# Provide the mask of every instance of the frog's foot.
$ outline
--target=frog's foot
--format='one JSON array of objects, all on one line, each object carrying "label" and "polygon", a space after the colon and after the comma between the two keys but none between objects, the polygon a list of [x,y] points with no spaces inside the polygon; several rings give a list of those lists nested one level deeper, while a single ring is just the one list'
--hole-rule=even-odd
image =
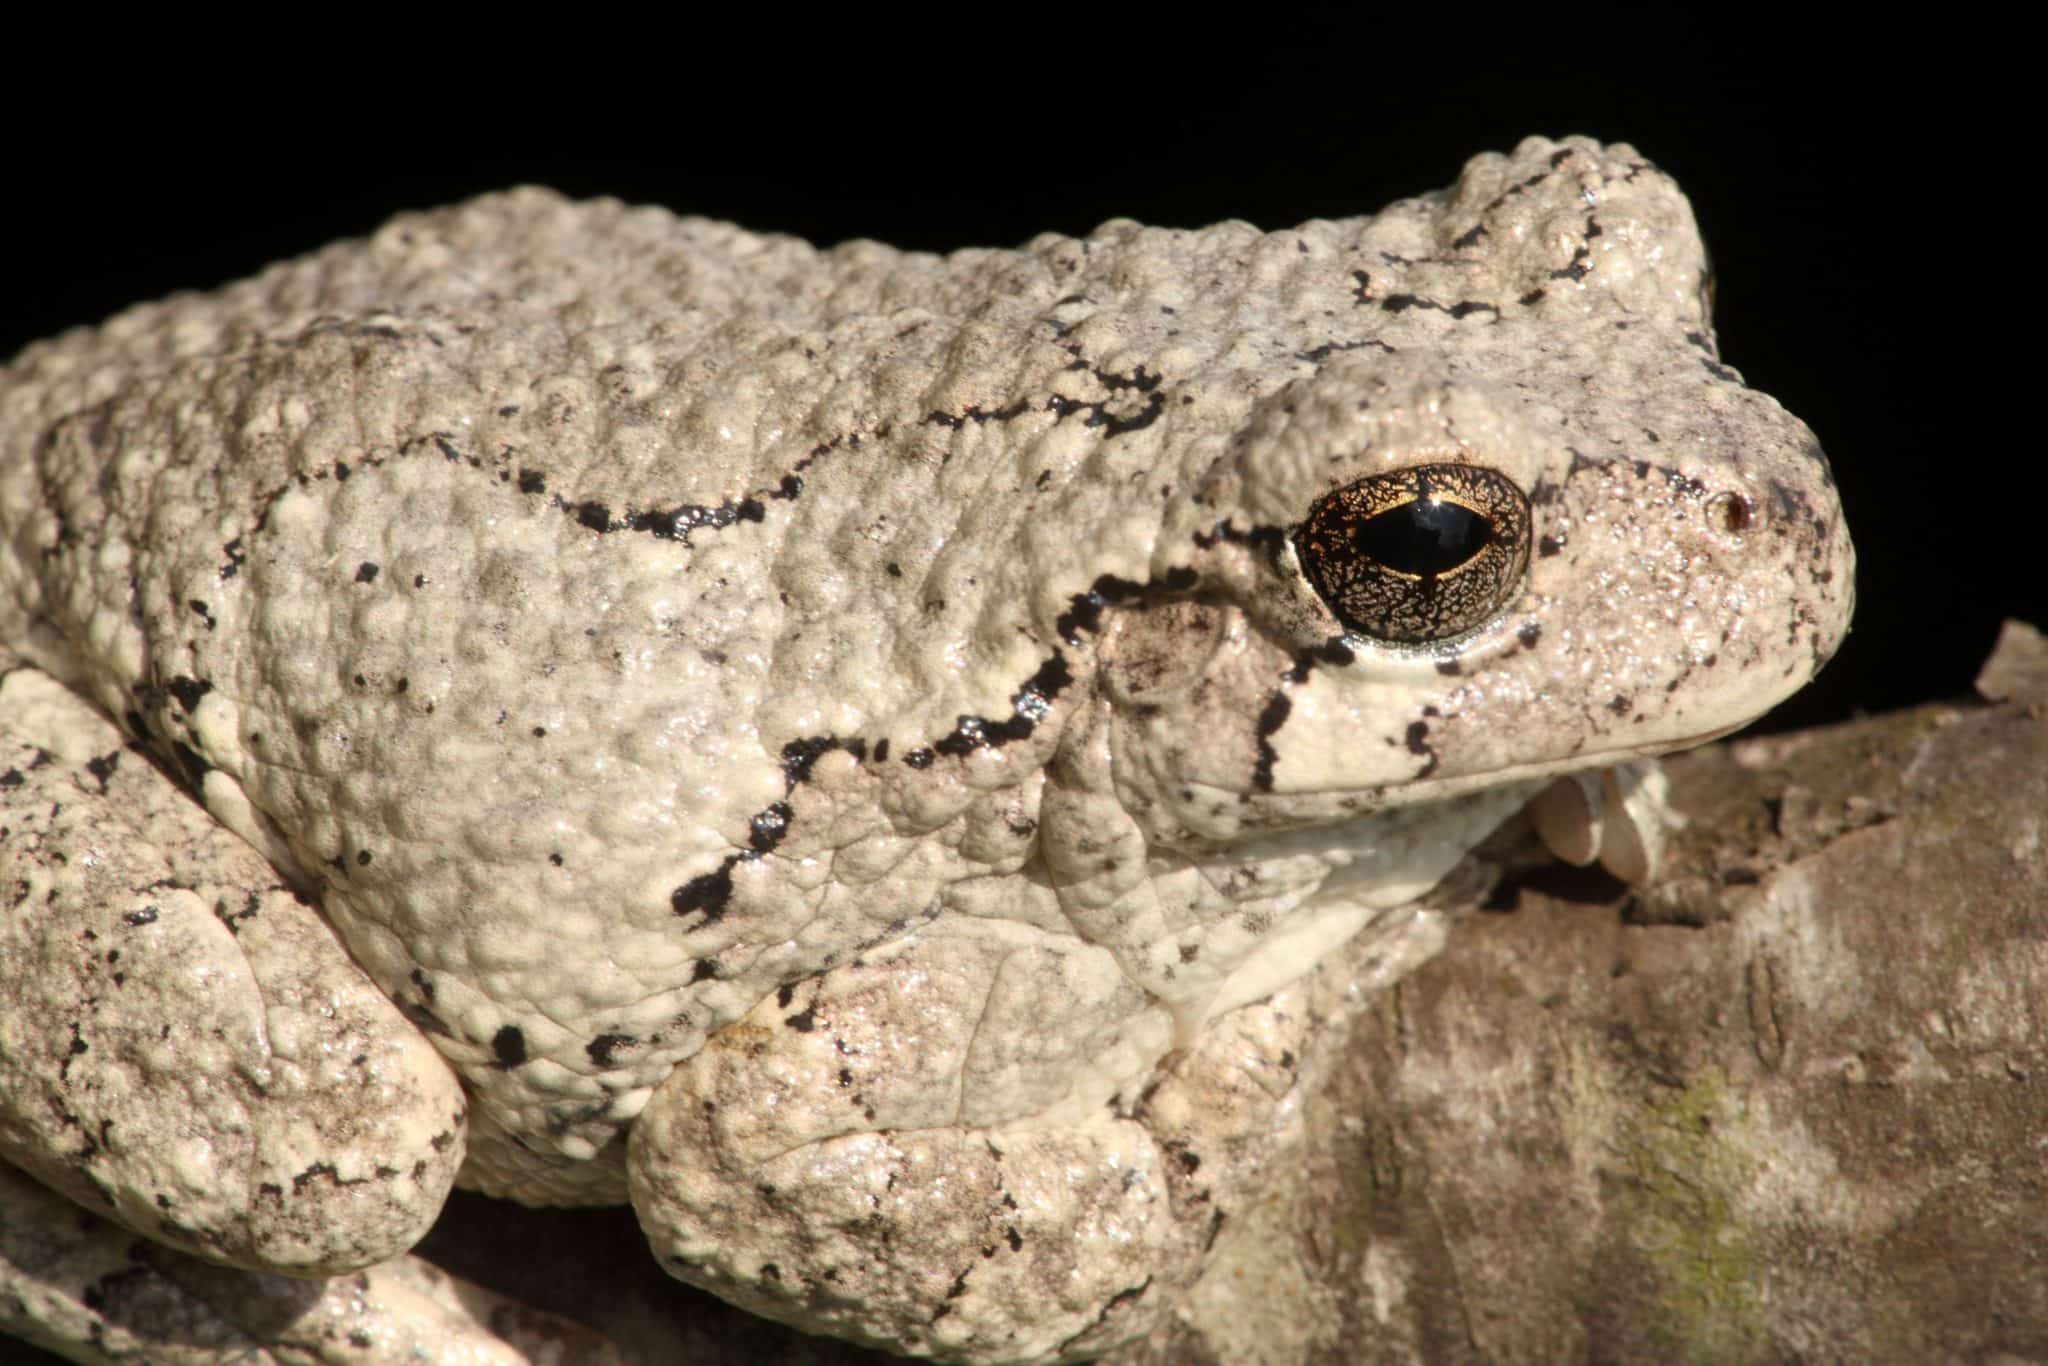
[{"label": "frog's foot", "polygon": [[[253,850],[215,824],[101,718],[47,676],[22,667],[0,677],[0,993],[0,1158],[148,1239],[237,1266],[312,1276],[366,1267],[405,1252],[432,1224],[463,1156],[464,1098],[450,1068],[349,959],[326,925]],[[0,1199],[0,1225],[16,1226],[22,1213]]]},{"label": "frog's foot", "polygon": [[[1198,1271],[1202,1254],[1267,1153],[1281,1102],[1290,1090],[1306,1016],[1267,1001],[1215,1021],[1195,1045],[1152,1068],[1168,1037],[1165,1011],[1138,998],[1136,1011],[1119,1014],[1109,996],[1135,990],[1080,941],[1003,926],[949,932],[938,925],[766,1000],[670,1075],[635,1124],[627,1163],[634,1205],[658,1257],[671,1273],[751,1310],[806,1328],[954,1361],[1080,1360],[1147,1329]],[[1045,1105],[1040,1080],[1087,1058],[1110,1064],[1063,1094]]]},{"label": "frog's foot", "polygon": [[620,1352],[589,1329],[518,1304],[407,1255],[340,1278],[308,1280],[214,1266],[136,1237],[128,1229],[84,1213],[18,1172],[0,1168],[0,1336],[16,1336],[82,1362],[142,1362],[182,1366],[342,1366],[400,1366],[405,1363],[461,1361],[471,1366],[623,1366]]},{"label": "frog's foot", "polygon": [[1529,817],[1552,855],[1579,867],[1596,862],[1621,881],[1640,888],[1656,880],[1667,835],[1685,824],[1669,800],[1669,780],[1655,759],[1630,760],[1602,770],[1591,770],[1560,777],[1528,804]]}]

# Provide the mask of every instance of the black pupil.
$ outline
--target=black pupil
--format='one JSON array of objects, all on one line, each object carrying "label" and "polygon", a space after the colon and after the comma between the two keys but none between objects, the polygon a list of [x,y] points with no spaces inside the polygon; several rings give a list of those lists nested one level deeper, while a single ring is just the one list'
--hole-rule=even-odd
[{"label": "black pupil", "polygon": [[1491,528],[1486,518],[1459,504],[1425,497],[1389,510],[1367,520],[1357,530],[1354,543],[1359,552],[1396,571],[1428,579],[1466,563],[1488,543]]}]

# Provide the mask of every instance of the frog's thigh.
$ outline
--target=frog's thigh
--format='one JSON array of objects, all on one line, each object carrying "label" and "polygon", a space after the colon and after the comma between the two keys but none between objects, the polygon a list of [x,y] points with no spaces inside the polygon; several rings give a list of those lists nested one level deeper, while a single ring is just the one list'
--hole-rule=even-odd
[{"label": "frog's thigh", "polygon": [[21,668],[0,677],[0,981],[0,1155],[60,1192],[148,1237],[225,1263],[311,1275],[365,1267],[408,1249],[431,1225],[463,1156],[464,1099],[448,1066],[353,964],[322,922],[251,849],[218,827],[99,717],[45,675]]},{"label": "frog's thigh", "polygon": [[[1151,1097],[1188,1091],[1172,1067],[1163,1081],[1144,1082],[1171,1037],[1166,1014],[1122,978],[1102,950],[1011,925],[944,923],[786,991],[725,1029],[662,1084],[632,1130],[628,1168],[634,1205],[658,1256],[669,1271],[747,1308],[809,1328],[961,1360],[1019,1360],[1085,1356],[1145,1328],[1194,1270],[1215,1225],[1214,1180],[1232,1164],[1207,1165],[1189,1146],[1197,1133],[1265,1134],[1277,1089],[1247,1075],[1244,1049],[1196,1088],[1217,1104],[1191,1126],[1151,1114]],[[1149,1099],[1112,1106],[1117,1080]]]}]

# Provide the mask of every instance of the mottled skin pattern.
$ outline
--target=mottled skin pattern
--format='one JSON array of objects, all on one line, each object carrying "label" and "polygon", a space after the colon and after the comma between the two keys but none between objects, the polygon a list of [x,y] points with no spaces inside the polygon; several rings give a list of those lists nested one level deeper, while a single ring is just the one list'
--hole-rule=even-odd
[{"label": "mottled skin pattern", "polygon": [[[1161,1066],[1264,997],[1368,925],[1381,932],[1550,774],[1669,749],[1738,726],[1805,682],[1846,629],[1852,566],[1825,460],[1807,430],[1716,359],[1702,255],[1684,198],[1630,148],[1536,140],[1471,163],[1455,188],[1364,217],[1267,234],[1236,222],[1187,233],[1112,222],[1089,237],[930,257],[860,241],[827,251],[706,221],[523,190],[416,216],[205,297],[179,297],[31,348],[0,376],[0,644],[122,720],[207,807],[315,895],[355,960],[456,1068],[471,1099],[468,1182],[530,1201],[633,1201],[671,1266],[767,1313],[912,1349],[988,1359],[1081,1353],[1143,1326],[1176,1279],[1108,1246],[1185,1252],[1157,1165],[1203,1138],[1151,1112]],[[1290,536],[1316,498],[1363,476],[1429,462],[1484,464],[1528,495],[1530,568],[1484,625],[1447,641],[1397,647],[1347,632],[1304,577]],[[983,1217],[949,1204],[837,1211],[867,1179],[930,1190],[971,1153],[998,1152],[975,1210],[1030,1202],[1060,1260],[1037,1265],[1001,1217],[965,1262],[921,1230]],[[818,1160],[807,1195],[758,1177],[793,1152]]]}]

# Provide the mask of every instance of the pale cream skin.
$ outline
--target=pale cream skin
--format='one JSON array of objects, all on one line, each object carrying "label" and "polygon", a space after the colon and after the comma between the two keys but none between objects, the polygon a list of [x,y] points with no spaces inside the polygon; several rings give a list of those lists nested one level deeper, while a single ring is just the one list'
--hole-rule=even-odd
[{"label": "pale cream skin", "polygon": [[[1807,429],[1717,361],[1703,303],[1703,254],[1683,196],[1629,147],[1535,140],[1472,161],[1455,187],[1358,220],[1178,232],[1112,222],[1092,236],[934,258],[857,242],[834,249],[529,189],[415,217],[209,296],[174,299],[29,349],[0,378],[0,718],[3,881],[41,909],[4,927],[0,969],[37,989],[0,1004],[0,1154],[139,1234],[233,1265],[327,1274],[401,1254],[430,1222],[450,1179],[531,1203],[632,1202],[665,1268],[800,1326],[961,1360],[1051,1360],[1098,1351],[1157,1318],[1257,1163],[1257,1102],[1236,1103],[1227,1047],[1310,1027],[1263,1000],[1363,933],[1407,966],[1442,936],[1418,906],[1467,851],[1557,775],[1629,762],[1736,728],[1803,684],[1840,642],[1852,606],[1852,555],[1825,461]],[[91,763],[117,743],[82,701],[127,725],[183,787],[124,752],[108,791]],[[1431,505],[1423,529],[1314,520],[1340,491],[1352,507]],[[232,911],[258,893],[300,927],[261,945]],[[119,991],[76,945],[85,926],[125,949]],[[1598,802],[1553,838],[1592,858]],[[167,1137],[199,1113],[221,1133],[181,1151]],[[1370,571],[1364,609],[1322,595]],[[348,1038],[310,1044],[301,1015]],[[239,1020],[199,1023],[202,995]]]}]

